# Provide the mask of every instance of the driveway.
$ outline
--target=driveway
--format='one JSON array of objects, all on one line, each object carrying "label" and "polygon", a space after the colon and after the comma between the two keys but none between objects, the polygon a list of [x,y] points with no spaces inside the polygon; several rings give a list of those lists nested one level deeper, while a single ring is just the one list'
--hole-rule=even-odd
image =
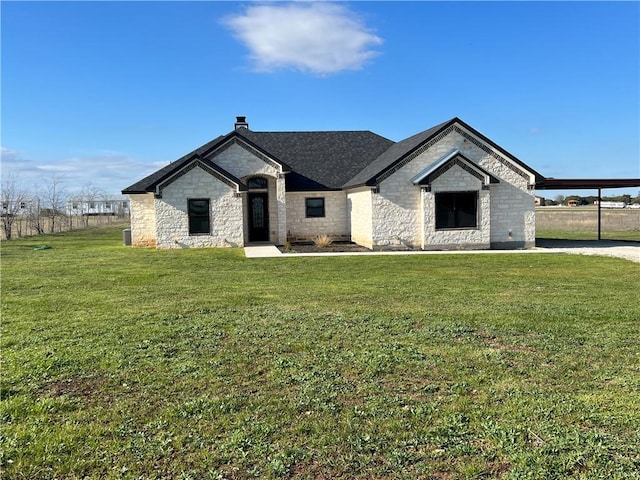
[{"label": "driveway", "polygon": [[630,242],[602,240],[586,240],[588,241],[572,240],[537,239],[534,251],[538,251],[542,250],[551,253],[562,253],[605,256],[614,257],[625,259],[633,262],[640,263],[640,242]]}]

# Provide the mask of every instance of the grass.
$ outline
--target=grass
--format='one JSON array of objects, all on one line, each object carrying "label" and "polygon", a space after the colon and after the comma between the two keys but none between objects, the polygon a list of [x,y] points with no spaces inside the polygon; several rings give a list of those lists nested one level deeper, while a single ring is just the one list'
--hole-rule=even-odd
[{"label": "grass", "polygon": [[[581,240],[597,240],[598,223],[597,218],[597,207],[585,206],[587,207],[548,207],[536,208],[536,236],[539,238]],[[640,209],[602,209],[601,216],[601,239],[606,240],[640,241]]]},{"label": "grass", "polygon": [[[553,228],[537,228],[536,231],[537,238],[552,239],[581,240],[598,240],[597,227],[595,230],[591,229],[575,229]],[[607,230],[601,232],[601,240],[631,241],[640,242],[640,230]]]},{"label": "grass", "polygon": [[[546,254],[245,259],[241,249],[164,251],[121,247],[121,229],[104,228],[2,243],[2,406],[1,410],[2,478],[64,479],[339,478],[558,478],[640,478],[640,412],[637,399],[640,392],[638,265],[620,259]],[[33,251],[33,247],[49,243],[51,250]]]}]

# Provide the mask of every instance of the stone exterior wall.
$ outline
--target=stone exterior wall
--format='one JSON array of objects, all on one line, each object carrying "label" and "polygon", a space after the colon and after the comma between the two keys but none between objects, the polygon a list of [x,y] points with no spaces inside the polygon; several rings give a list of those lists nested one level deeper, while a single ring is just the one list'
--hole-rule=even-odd
[{"label": "stone exterior wall", "polygon": [[[486,248],[490,246],[502,248],[532,247],[535,243],[534,190],[528,190],[529,179],[517,173],[501,155],[502,161],[492,154],[490,147],[482,148],[478,145],[479,141],[468,134],[464,135],[458,130],[453,129],[379,184],[379,193],[373,195],[372,221],[372,243],[374,248],[442,248],[448,246],[452,248]],[[466,229],[435,232],[433,195],[438,188],[445,189],[479,190],[479,230],[475,233]],[[434,181],[434,191],[421,193],[420,188],[410,183],[412,179],[430,165],[456,149],[499,179],[500,183],[491,185],[490,190],[480,190],[480,181],[457,166]],[[476,179],[473,189],[465,183]],[[459,178],[446,178],[458,171]]]},{"label": "stone exterior wall", "polygon": [[[236,177],[243,180],[255,176],[261,176],[268,179],[270,241],[275,243],[282,244],[286,241],[287,229],[287,206],[285,198],[285,180],[279,168],[258,157],[248,150],[237,144],[233,144],[209,159]],[[243,211],[248,219],[248,208],[246,205]],[[248,238],[247,224],[245,226],[245,238]]]},{"label": "stone exterior wall", "polygon": [[144,194],[129,194],[130,203],[132,246],[139,247],[151,247],[156,246],[156,228],[155,201],[153,192]]},{"label": "stone exterior wall", "polygon": [[[334,240],[349,240],[350,232],[347,208],[347,194],[342,191],[320,191],[318,192],[287,192],[286,197],[287,227],[288,231],[287,237],[289,241],[295,241],[310,240],[319,235],[329,235]],[[306,198],[325,198],[325,217],[306,218]]]},{"label": "stone exterior wall", "polygon": [[370,187],[348,191],[347,198],[349,221],[351,226],[351,241],[371,249],[373,248],[373,225],[372,221],[373,217],[373,194]]},{"label": "stone exterior wall", "polygon": [[[234,246],[244,246],[242,206],[243,202],[241,196],[236,195],[234,188],[199,168],[195,167],[165,187],[162,193],[162,197],[155,200],[157,242],[157,248],[217,247]],[[210,202],[210,212],[211,234],[189,235],[188,206],[188,200],[193,198],[208,198]]]},{"label": "stone exterior wall", "polygon": [[[490,190],[482,190],[482,182],[477,178],[456,165],[432,182],[431,191],[423,191],[422,196],[423,225],[424,231],[422,248],[426,250],[433,249],[486,249],[490,248],[491,218],[491,199]],[[456,192],[473,191],[478,192],[477,228],[451,229],[436,229],[435,220],[435,197],[438,192]]]}]

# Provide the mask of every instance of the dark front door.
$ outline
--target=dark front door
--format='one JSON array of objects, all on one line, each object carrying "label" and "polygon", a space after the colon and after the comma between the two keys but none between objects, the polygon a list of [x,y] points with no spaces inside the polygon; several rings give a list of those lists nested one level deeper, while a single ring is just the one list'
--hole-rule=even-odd
[{"label": "dark front door", "polygon": [[249,193],[249,242],[264,241],[269,241],[268,203],[268,193]]}]

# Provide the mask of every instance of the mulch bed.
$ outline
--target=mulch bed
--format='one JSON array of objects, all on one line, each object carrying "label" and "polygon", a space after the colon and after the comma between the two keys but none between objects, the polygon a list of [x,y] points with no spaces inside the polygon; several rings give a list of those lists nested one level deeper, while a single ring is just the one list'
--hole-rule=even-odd
[{"label": "mulch bed", "polygon": [[291,248],[287,250],[284,246],[277,246],[282,253],[317,253],[340,252],[370,252],[371,250],[351,242],[334,242],[330,245],[325,247],[320,247],[312,243],[308,243],[292,243]]}]

